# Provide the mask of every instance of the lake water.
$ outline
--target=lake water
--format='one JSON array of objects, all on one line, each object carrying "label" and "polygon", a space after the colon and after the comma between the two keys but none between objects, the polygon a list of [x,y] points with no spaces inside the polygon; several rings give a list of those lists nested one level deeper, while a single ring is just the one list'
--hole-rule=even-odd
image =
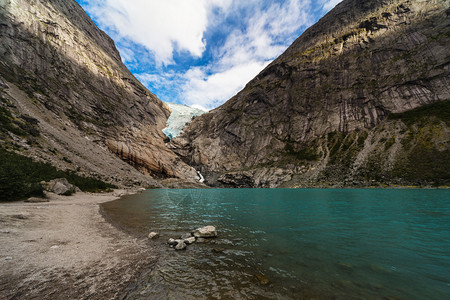
[{"label": "lake water", "polygon": [[[450,190],[328,189],[201,189],[197,190],[150,190],[102,205],[105,212],[116,224],[138,236],[144,237],[151,231],[161,232],[161,238],[148,243],[159,252],[160,257],[155,268],[143,274],[138,283],[125,299],[368,299],[450,299]],[[171,237],[177,238],[182,234],[205,225],[215,225],[220,236],[207,244],[193,244],[184,251],[174,251],[165,242]],[[268,279],[271,283],[263,285],[260,280]],[[224,252],[215,252],[216,248],[223,248]]]}]

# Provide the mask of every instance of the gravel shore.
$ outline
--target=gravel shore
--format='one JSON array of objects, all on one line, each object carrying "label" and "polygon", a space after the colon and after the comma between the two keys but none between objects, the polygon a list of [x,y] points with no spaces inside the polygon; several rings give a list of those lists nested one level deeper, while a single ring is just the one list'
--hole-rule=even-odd
[{"label": "gravel shore", "polygon": [[133,287],[133,283],[143,270],[151,268],[157,259],[155,250],[149,247],[146,240],[140,240],[128,235],[107,222],[100,212],[99,204],[116,199],[131,191],[117,190],[107,194],[78,193],[70,197],[52,195],[47,203],[28,203],[22,202],[0,203],[0,299],[123,299]]}]

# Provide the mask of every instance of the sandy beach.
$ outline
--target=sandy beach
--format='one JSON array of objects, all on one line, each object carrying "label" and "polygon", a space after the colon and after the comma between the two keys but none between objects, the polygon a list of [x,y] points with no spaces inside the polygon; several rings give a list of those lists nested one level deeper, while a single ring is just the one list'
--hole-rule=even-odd
[{"label": "sandy beach", "polygon": [[70,197],[52,195],[49,202],[41,203],[28,203],[22,202],[0,203],[0,299],[121,299],[133,288],[133,283],[144,268],[150,268],[156,261],[156,252],[149,247],[146,239],[137,239],[127,234],[110,224],[101,214],[99,204],[116,199],[131,191],[117,190],[107,194],[78,193]]}]

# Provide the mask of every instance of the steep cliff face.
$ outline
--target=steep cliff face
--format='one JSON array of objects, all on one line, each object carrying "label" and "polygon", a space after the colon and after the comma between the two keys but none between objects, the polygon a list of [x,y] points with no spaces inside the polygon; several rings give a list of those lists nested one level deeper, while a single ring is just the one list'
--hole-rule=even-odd
[{"label": "steep cliff face", "polygon": [[[185,164],[165,146],[162,130],[170,113],[169,108],[135,79],[123,64],[113,41],[95,25],[78,4],[72,0],[1,0],[0,5],[0,89],[2,118],[8,125],[2,129],[2,146],[11,147],[40,159],[52,162],[61,168],[76,169],[114,181],[121,180],[146,182],[152,180],[139,173],[136,169],[148,175],[167,177],[195,178],[196,171]],[[131,168],[125,161],[137,168]]]},{"label": "steep cliff face", "polygon": [[[191,165],[198,166],[209,183],[236,186],[270,187],[285,186],[369,185],[387,183],[410,184],[448,184],[450,160],[448,150],[448,114],[441,114],[449,109],[450,89],[450,23],[449,2],[438,0],[345,0],[297,39],[284,53],[264,70],[239,93],[219,108],[197,118],[184,130],[184,134],[171,143],[171,147]],[[410,163],[415,158],[425,167],[436,160],[445,163],[434,175],[423,176],[408,169],[414,167]],[[413,110],[413,123],[403,120],[400,113]],[[431,104],[427,114],[413,109]],[[417,151],[426,153],[417,156]]]}]

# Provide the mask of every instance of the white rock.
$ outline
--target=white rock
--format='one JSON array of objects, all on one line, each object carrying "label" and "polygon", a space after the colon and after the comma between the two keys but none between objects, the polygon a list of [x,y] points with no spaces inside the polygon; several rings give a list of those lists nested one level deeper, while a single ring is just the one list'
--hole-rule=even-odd
[{"label": "white rock", "polygon": [[202,238],[206,238],[215,237],[218,235],[214,226],[204,226],[206,227],[199,228],[193,231],[192,234],[195,236],[193,237]]},{"label": "white rock", "polygon": [[168,240],[168,244],[172,246],[176,245],[178,243],[175,239],[171,238]]},{"label": "white rock", "polygon": [[71,195],[76,192],[76,187],[69,183],[67,179],[65,178],[57,178],[59,179],[54,179],[48,182],[49,183],[43,182],[41,182],[42,185],[47,191],[52,192],[59,195]]},{"label": "white rock", "polygon": [[182,241],[188,245],[193,244],[196,240],[196,238],[194,237],[190,237],[185,239]]},{"label": "white rock", "polygon": [[159,233],[155,232],[151,232],[150,234],[149,232],[148,238],[151,239],[155,239],[159,237]]},{"label": "white rock", "polygon": [[182,241],[180,241],[180,243],[179,241],[175,247],[175,250],[182,250],[186,249],[187,245]]}]

